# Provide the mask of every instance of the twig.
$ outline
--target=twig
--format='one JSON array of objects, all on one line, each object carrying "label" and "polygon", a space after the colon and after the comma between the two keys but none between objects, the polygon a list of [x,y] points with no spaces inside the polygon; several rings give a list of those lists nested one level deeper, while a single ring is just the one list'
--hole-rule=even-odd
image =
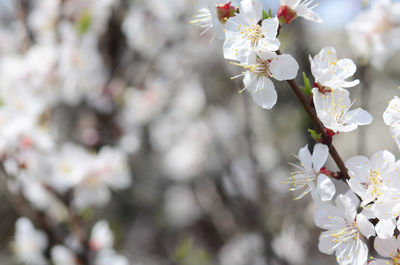
[{"label": "twig", "polygon": [[[318,131],[321,135],[324,143],[328,143],[326,134],[322,123],[318,117],[314,108],[309,102],[307,98],[302,91],[294,79],[287,81],[292,90],[304,108],[311,119],[312,122]],[[350,179],[348,174],[347,169],[341,157],[332,143],[328,144],[329,148],[329,152],[331,156],[334,160],[342,175],[346,179]],[[278,49],[277,54],[279,55],[281,54]]]}]

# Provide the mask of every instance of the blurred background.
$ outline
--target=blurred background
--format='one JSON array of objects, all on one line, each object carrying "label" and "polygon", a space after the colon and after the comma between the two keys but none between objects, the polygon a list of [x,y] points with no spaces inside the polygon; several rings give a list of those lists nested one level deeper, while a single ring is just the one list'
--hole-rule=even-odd
[{"label": "blurred background", "polygon": [[[10,124],[35,119],[35,126],[22,129],[29,133],[41,121],[46,123],[46,140],[51,139],[52,147],[34,151],[33,165],[49,162],[66,143],[81,147],[91,154],[108,147],[126,154],[132,182],[121,189],[112,189],[112,196],[101,205],[91,205],[75,211],[86,224],[82,229],[90,231],[91,224],[100,219],[107,219],[114,234],[115,249],[129,260],[130,264],[156,265],[160,264],[199,265],[215,264],[228,265],[299,265],[336,264],[335,258],[320,253],[317,246],[320,230],[314,226],[313,217],[315,206],[309,196],[294,202],[294,196],[282,182],[292,169],[287,162],[298,162],[293,154],[306,144],[314,144],[306,131],[313,126],[285,82],[275,82],[279,97],[277,105],[269,111],[259,108],[246,93],[240,94],[241,80],[229,80],[240,71],[223,59],[221,39],[210,42],[211,35],[202,34],[188,22],[196,11],[197,3],[186,0],[0,0],[0,85],[2,102],[6,96],[30,107],[34,98],[42,108],[32,119],[24,109],[19,117],[1,115],[0,130],[10,131],[1,146],[3,161],[20,153],[8,145],[18,134],[8,128]],[[316,12],[324,19],[325,24],[316,24],[299,19],[280,30],[281,51],[293,55],[299,63],[301,71],[310,75],[308,56],[317,54],[323,47],[334,46],[340,58],[351,58],[359,64],[358,78],[362,78],[360,85],[351,89],[352,97],[359,99],[356,105],[365,107],[375,118],[372,125],[335,137],[334,144],[344,159],[357,155],[370,155],[379,150],[388,149],[398,157],[399,151],[381,117],[389,99],[398,94],[400,65],[397,57],[390,58],[384,70],[377,70],[356,57],[350,46],[345,27],[368,3],[356,0],[320,0]],[[6,190],[14,190],[8,175],[0,193],[0,264],[20,264],[15,257],[14,223],[20,215],[23,202],[11,203]],[[277,12],[278,0],[264,0],[264,8]],[[34,91],[27,98],[14,91]],[[41,171],[41,184],[51,177]],[[346,187],[342,182],[334,181],[339,191]],[[15,196],[27,197],[32,205],[32,200],[22,192],[14,192]],[[75,165],[84,165],[85,161],[80,159]],[[331,160],[328,168],[336,169]],[[116,158],[111,155],[105,164]],[[303,82],[300,73],[297,81]],[[8,104],[2,103],[3,111]]]}]

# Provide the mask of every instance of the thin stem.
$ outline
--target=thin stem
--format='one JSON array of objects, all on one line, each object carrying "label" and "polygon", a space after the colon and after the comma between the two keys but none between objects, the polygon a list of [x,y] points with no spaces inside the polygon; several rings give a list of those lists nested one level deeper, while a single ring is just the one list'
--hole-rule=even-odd
[{"label": "thin stem", "polygon": [[[318,117],[315,110],[294,79],[287,81],[292,90],[304,108],[311,119],[312,122],[318,131],[321,135],[324,143],[328,143],[326,134],[324,130],[324,126]],[[328,144],[329,148],[329,152],[331,156],[334,160],[342,175],[346,179],[350,179],[350,178],[347,172],[347,169],[341,157],[337,151],[333,144]],[[278,49],[277,54],[279,55],[281,54]]]}]

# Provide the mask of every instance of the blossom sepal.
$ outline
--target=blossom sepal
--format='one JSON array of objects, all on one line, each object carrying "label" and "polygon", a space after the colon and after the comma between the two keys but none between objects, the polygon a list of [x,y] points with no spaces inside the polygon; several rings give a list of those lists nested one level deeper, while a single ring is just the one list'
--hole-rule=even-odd
[{"label": "blossom sepal", "polygon": [[239,8],[233,6],[231,2],[227,2],[229,3],[218,5],[217,8],[217,16],[219,21],[223,24],[225,24],[229,18],[233,17],[239,12]]},{"label": "blossom sepal", "polygon": [[277,15],[281,25],[285,24],[289,24],[297,18],[297,13],[295,10],[291,8],[287,5],[281,5],[278,11]]}]

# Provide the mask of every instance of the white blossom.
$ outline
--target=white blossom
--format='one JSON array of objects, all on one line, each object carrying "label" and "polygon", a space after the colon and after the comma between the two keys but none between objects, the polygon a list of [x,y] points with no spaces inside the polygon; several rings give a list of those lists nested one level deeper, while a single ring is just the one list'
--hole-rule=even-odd
[{"label": "white blossom", "polygon": [[375,0],[369,9],[363,11],[352,21],[347,25],[347,30],[351,45],[356,53],[361,57],[365,59],[370,59],[370,62],[375,68],[382,69],[387,61],[400,49],[400,4],[391,0]]},{"label": "white blossom", "polygon": [[363,214],[357,214],[358,202],[346,195],[341,194],[336,197],[336,206],[330,205],[322,205],[317,210],[314,216],[314,218],[316,225],[323,229],[327,229],[322,233],[319,239],[319,243],[318,247],[321,252],[327,254],[332,254],[335,252],[337,260],[340,265],[364,265],[368,258],[368,248],[363,238],[368,238],[375,235],[374,227]]},{"label": "white blossom", "polygon": [[48,240],[46,236],[42,231],[36,230],[30,220],[24,217],[20,217],[16,222],[14,249],[17,260],[21,263],[33,265],[44,265],[48,264],[44,255],[44,252],[48,244]]},{"label": "white blossom", "polygon": [[245,63],[238,64],[234,63],[236,65],[243,67],[246,71],[239,75],[233,78],[244,76],[244,87],[242,91],[247,90],[250,92],[256,104],[265,109],[271,109],[276,104],[277,98],[277,94],[273,82],[269,79],[272,77],[279,81],[295,79],[299,68],[297,63],[293,57],[287,54],[279,55],[272,52],[263,51],[251,54]]},{"label": "white blossom", "polygon": [[279,49],[280,43],[278,39],[276,38],[279,25],[278,17],[264,19],[261,24],[258,24],[262,17],[262,3],[258,0],[242,0],[240,6],[240,14],[238,14],[234,17],[228,20],[226,24],[226,37],[223,48],[224,52],[224,57],[227,59],[240,61],[242,62],[246,60],[249,55],[256,51],[275,51]]},{"label": "white blossom", "polygon": [[370,159],[363,156],[356,156],[351,158],[346,161],[346,165],[350,179],[348,183],[353,192],[360,196],[362,200],[361,206],[364,206],[374,201],[384,194],[385,188],[386,187],[396,182],[400,183],[397,179],[400,175],[395,165],[395,156],[388,151],[381,151],[372,155]]},{"label": "white blossom", "polygon": [[314,104],[318,117],[325,127],[336,133],[339,132],[347,132],[355,130],[360,125],[367,125],[371,123],[374,118],[369,113],[361,108],[358,108],[351,110],[350,109],[355,102],[351,102],[348,91],[342,89],[320,93],[317,87],[312,89]]},{"label": "white blossom", "polygon": [[351,59],[338,59],[337,54],[335,48],[331,47],[323,48],[313,59],[310,55],[309,58],[311,65],[311,72],[315,78],[315,82],[334,90],[342,88],[347,88],[355,86],[359,84],[359,80],[350,81],[346,81],[349,77],[353,76],[356,71],[356,66]]},{"label": "white blossom", "polygon": [[329,149],[326,145],[320,144],[316,144],[312,155],[308,149],[308,145],[300,149],[297,158],[301,161],[301,166],[291,163],[291,165],[295,167],[295,171],[291,173],[291,177],[287,178],[284,183],[291,185],[290,190],[294,191],[297,190],[304,190],[296,199],[299,199],[303,197],[311,191],[313,197],[318,200],[327,201],[331,200],[335,193],[335,186],[328,176],[321,171],[321,169],[326,162],[329,154]]},{"label": "white blossom", "polygon": [[[318,6],[318,4],[313,4],[314,0],[280,0],[281,5],[280,10],[278,13],[280,12],[283,13],[283,17],[285,18],[285,22],[290,23],[290,20],[293,19],[298,16],[305,18],[307,20],[319,23],[323,22],[321,18],[317,13],[313,11],[314,8]],[[287,12],[288,16],[286,14]]]}]

